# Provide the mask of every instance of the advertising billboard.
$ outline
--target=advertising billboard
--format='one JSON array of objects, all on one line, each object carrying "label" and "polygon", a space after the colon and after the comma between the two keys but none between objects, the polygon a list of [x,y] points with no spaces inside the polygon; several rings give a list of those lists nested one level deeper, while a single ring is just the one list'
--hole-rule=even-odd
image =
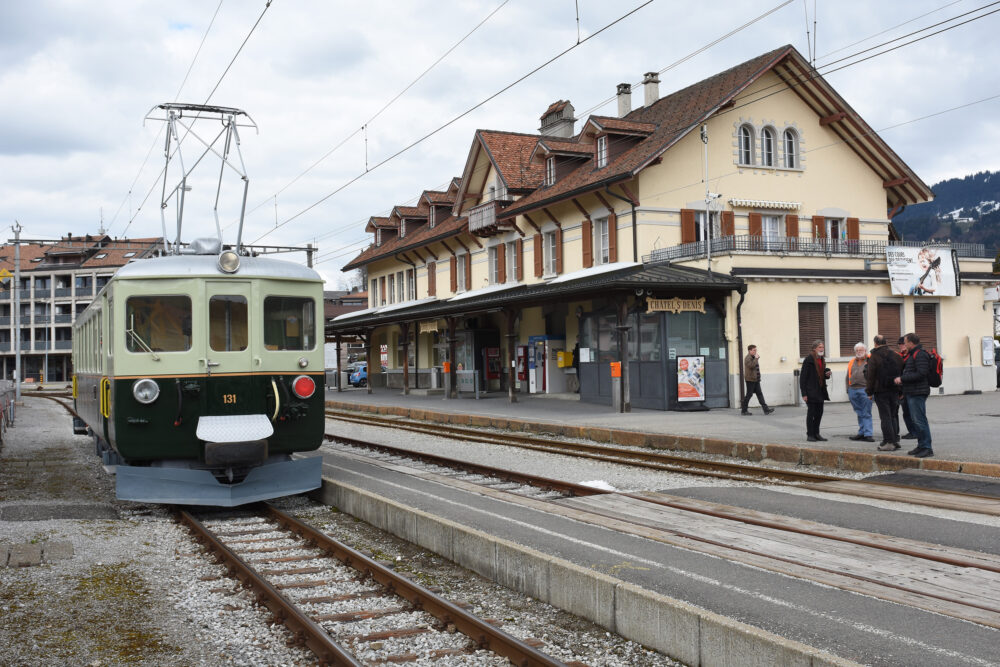
[{"label": "advertising billboard", "polygon": [[921,247],[887,246],[886,254],[891,290],[894,295],[939,297],[944,296],[956,296],[960,293],[958,260],[954,249],[929,246]]},{"label": "advertising billboard", "polygon": [[678,356],[677,361],[677,398],[678,402],[691,401],[705,401],[705,356]]}]

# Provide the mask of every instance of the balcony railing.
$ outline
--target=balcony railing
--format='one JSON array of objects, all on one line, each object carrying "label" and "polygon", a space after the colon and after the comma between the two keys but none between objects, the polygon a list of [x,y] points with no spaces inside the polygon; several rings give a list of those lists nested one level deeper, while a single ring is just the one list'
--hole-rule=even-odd
[{"label": "balcony railing", "polygon": [[[470,209],[468,213],[468,223],[470,233],[476,234],[482,236],[489,236],[498,232],[500,227],[497,220],[499,211],[511,202],[507,200],[493,200],[477,206]],[[504,227],[510,226],[510,224],[505,222]]]},{"label": "balcony railing", "polygon": [[[790,237],[731,236],[710,239],[712,255],[741,253],[754,254],[802,254],[841,255],[862,257],[875,256],[884,256],[887,246],[924,247],[926,242],[826,239]],[[699,241],[666,248],[656,249],[649,255],[643,257],[643,261],[647,263],[696,258],[706,255],[706,242]],[[955,249],[959,257],[980,258],[991,258],[983,244],[961,243],[949,243],[948,247]]]},{"label": "balcony railing", "polygon": [[54,295],[56,297],[68,297],[72,296],[72,289],[68,287],[56,287]]},{"label": "balcony railing", "polygon": [[56,314],[54,317],[54,321],[56,324],[65,323],[72,323],[73,319],[72,314]]}]

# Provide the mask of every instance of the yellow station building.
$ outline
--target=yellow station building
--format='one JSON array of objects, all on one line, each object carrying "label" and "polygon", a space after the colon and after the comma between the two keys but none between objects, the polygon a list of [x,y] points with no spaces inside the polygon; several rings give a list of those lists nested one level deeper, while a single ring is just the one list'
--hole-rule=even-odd
[{"label": "yellow station building", "polygon": [[900,241],[890,219],[905,207],[933,199],[931,190],[792,46],[784,46],[662,98],[656,73],[646,74],[640,106],[627,83],[618,86],[618,115],[574,119],[572,104],[559,100],[545,111],[538,134],[478,130],[461,173],[444,191],[424,191],[415,206],[395,206],[389,215],[368,220],[374,243],[344,267],[366,271],[370,307],[328,321],[328,340],[359,335],[368,345],[370,385],[421,391],[504,391],[512,401],[522,392],[566,393],[578,390],[581,401],[658,409],[736,407],[742,395],[742,360],[748,343],[760,347],[763,392],[772,405],[798,402],[797,372],[814,339],[824,339],[833,373],[832,400],[847,400],[843,374],[856,342],[914,331],[945,358],[944,394],[994,387],[995,374],[982,340],[993,335],[991,259],[981,244],[936,245],[925,255],[936,258],[934,287],[909,291],[889,276],[907,261],[920,274],[921,244]]}]

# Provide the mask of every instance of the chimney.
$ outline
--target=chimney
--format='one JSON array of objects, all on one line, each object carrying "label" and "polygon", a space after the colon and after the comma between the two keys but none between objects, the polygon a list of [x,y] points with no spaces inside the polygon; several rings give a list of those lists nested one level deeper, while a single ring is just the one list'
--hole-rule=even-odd
[{"label": "chimney", "polygon": [[574,135],[574,109],[569,101],[560,100],[551,104],[541,117],[541,123],[539,133],[546,136],[570,138]]},{"label": "chimney", "polygon": [[659,78],[657,72],[646,72],[643,81],[645,96],[644,106],[649,107],[659,99],[659,88],[658,90]]},{"label": "chimney", "polygon": [[631,85],[628,83],[620,83],[617,87],[618,113],[619,117],[625,117],[631,110]]}]

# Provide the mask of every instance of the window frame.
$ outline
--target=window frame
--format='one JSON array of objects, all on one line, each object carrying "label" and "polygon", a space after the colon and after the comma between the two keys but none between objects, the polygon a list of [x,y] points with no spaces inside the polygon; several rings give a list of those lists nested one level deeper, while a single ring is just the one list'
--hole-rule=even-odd
[{"label": "window frame", "polygon": [[556,178],[556,172],[555,165],[556,159],[553,155],[546,159],[545,168],[545,185],[550,186],[554,185]]},{"label": "window frame", "polygon": [[761,166],[773,168],[775,165],[776,134],[774,128],[767,126],[762,129],[761,134]]},{"label": "window frame", "polygon": [[544,231],[542,236],[543,258],[543,277],[556,276],[556,271],[557,259],[556,234],[555,230]]},{"label": "window frame", "polygon": [[505,260],[506,282],[517,282],[518,264],[517,241],[509,241],[505,243]]},{"label": "window frame", "polygon": [[608,164],[608,148],[607,135],[602,135],[596,138],[596,164],[598,169],[605,168]]},{"label": "window frame", "polygon": [[785,169],[800,169],[799,144],[800,139],[797,131],[792,128],[787,128],[782,132],[783,163]]},{"label": "window frame", "polygon": [[753,127],[747,123],[739,125],[738,132],[738,141],[737,145],[738,155],[738,164],[748,166],[754,166],[754,151],[755,135]]},{"label": "window frame", "polygon": [[854,356],[854,346],[859,342],[864,343],[867,339],[867,305],[866,301],[856,300],[840,300],[838,304],[839,348],[840,357],[849,358]]},{"label": "window frame", "polygon": [[469,253],[462,253],[457,255],[456,256],[456,288],[457,292],[463,292],[468,291],[469,276],[467,274],[467,269],[466,258]]},{"label": "window frame", "polygon": [[[803,359],[810,355],[813,341],[817,339],[827,342],[827,300],[805,300],[799,299],[797,306],[797,326],[799,341],[799,358]],[[813,318],[819,317],[818,326],[815,321],[803,321],[803,310],[807,316]]]},{"label": "window frame", "polygon": [[599,265],[610,264],[609,219],[608,215],[603,217],[595,219],[593,225],[594,253],[594,264]]}]

